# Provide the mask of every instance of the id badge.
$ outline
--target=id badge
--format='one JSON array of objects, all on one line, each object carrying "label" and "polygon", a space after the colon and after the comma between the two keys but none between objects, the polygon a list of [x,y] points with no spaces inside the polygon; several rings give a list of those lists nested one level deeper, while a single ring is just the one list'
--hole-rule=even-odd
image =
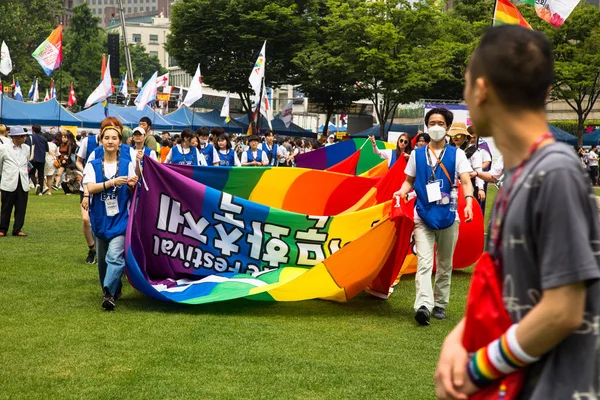
[{"label": "id badge", "polygon": [[426,185],[426,190],[429,204],[430,203],[439,202],[442,198],[441,191],[441,186],[440,181],[433,181],[435,182],[431,182]]},{"label": "id badge", "polygon": [[115,199],[108,199],[105,201],[106,213],[108,217],[116,216],[119,212],[119,208],[118,201]]}]

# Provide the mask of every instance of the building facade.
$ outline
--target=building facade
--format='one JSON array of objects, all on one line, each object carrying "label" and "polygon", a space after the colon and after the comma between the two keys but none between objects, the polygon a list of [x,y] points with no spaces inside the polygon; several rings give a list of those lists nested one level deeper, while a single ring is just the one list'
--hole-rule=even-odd
[{"label": "building facade", "polygon": [[[122,4],[126,18],[148,16],[161,14],[162,16],[167,17],[170,15],[170,7],[174,0],[122,0]],[[101,18],[101,26],[105,27],[109,27],[114,20],[119,21],[118,4],[118,0],[72,0],[77,5],[86,2],[95,16]]]}]

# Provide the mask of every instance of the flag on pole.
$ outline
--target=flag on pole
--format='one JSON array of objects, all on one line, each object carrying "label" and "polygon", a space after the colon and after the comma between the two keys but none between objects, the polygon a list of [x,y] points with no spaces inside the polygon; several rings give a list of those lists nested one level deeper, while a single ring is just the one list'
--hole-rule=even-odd
[{"label": "flag on pole", "polygon": [[37,102],[39,99],[39,94],[37,77],[35,77],[33,82],[28,94],[28,96],[33,102]]},{"label": "flag on pole", "polygon": [[47,88],[46,93],[46,94],[43,100],[44,102],[50,100],[50,96]]},{"label": "flag on pole", "polygon": [[[112,79],[110,73],[110,68],[105,68],[103,78],[99,85],[90,95],[86,101],[84,108],[87,108],[94,104],[105,100],[112,95],[113,91]],[[110,55],[107,59],[110,60]]]},{"label": "flag on pole", "polygon": [[266,58],[266,39],[262,47],[251,73],[249,77],[249,81],[252,88],[255,94],[255,98],[257,102],[260,97],[260,91],[264,76],[265,76]]},{"label": "flag on pole", "polygon": [[266,87],[263,81],[263,87],[262,91],[263,95],[263,98],[260,104],[260,112],[267,120],[270,129],[272,130],[272,125],[271,121],[273,118],[271,109],[267,95]]},{"label": "flag on pole", "polygon": [[17,79],[14,91],[14,96],[15,100],[19,101],[23,101],[24,100],[23,97],[19,81]]},{"label": "flag on pole", "polygon": [[293,103],[294,102],[290,101],[288,103],[279,114],[279,119],[281,119],[284,123],[287,129],[290,126],[293,119]]},{"label": "flag on pole", "polygon": [[126,97],[127,97],[128,93],[128,89],[127,74],[124,74],[119,89],[119,93]]},{"label": "flag on pole", "polygon": [[137,86],[138,90],[142,88],[143,84],[142,78],[140,75],[139,81],[138,79]]},{"label": "flag on pole", "polygon": [[523,2],[535,7],[538,17],[542,19],[557,28],[561,27],[565,20],[569,17],[573,10],[578,4],[580,0],[544,0],[540,1],[530,0],[519,0]]},{"label": "flag on pole", "polygon": [[3,40],[0,50],[0,73],[7,75],[12,71],[12,63],[8,47],[7,46]]},{"label": "flag on pole", "polygon": [[228,92],[223,104],[220,116],[225,118],[225,122],[227,123],[231,120],[230,115],[230,109],[229,111],[230,105],[230,92]]},{"label": "flag on pole", "polygon": [[134,103],[136,104],[138,110],[143,110],[147,104],[155,100],[157,96],[157,77],[158,72],[155,72],[142,88],[136,99]]},{"label": "flag on pole", "polygon": [[50,90],[50,97],[52,98],[56,98],[57,96],[55,86],[53,78],[51,81]]},{"label": "flag on pole", "polygon": [[42,44],[40,44],[36,50],[31,54],[38,62],[48,76],[59,67],[62,61],[62,25],[59,25]]},{"label": "flag on pole", "polygon": [[516,6],[512,4],[509,0],[497,0],[494,13],[493,21],[493,25],[516,24],[524,27],[530,29],[532,29],[528,22],[523,18],[520,12]]},{"label": "flag on pole", "polygon": [[157,78],[157,87],[159,87],[168,86],[169,80],[169,73],[167,73]]},{"label": "flag on pole", "polygon": [[70,91],[67,106],[70,107],[76,104],[76,98],[73,84],[71,81],[70,87]]},{"label": "flag on pole", "polygon": [[196,72],[193,78],[185,98],[183,102],[186,106],[191,107],[195,102],[203,97],[202,92],[202,77],[200,69],[200,65],[198,64]]},{"label": "flag on pole", "polygon": [[[101,83],[104,78],[105,74],[107,68],[110,69],[110,55],[107,60],[106,54],[103,54],[102,58],[101,71],[101,77],[100,79]],[[114,93],[114,85],[112,81],[112,76],[111,78],[111,94]]]}]

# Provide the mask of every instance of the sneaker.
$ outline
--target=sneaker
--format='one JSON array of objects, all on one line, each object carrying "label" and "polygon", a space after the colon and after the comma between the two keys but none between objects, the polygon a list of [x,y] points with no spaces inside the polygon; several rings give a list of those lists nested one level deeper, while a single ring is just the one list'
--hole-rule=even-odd
[{"label": "sneaker", "polygon": [[104,295],[102,301],[102,306],[106,311],[110,311],[114,310],[116,306],[115,302],[114,297],[106,295]]},{"label": "sneaker", "polygon": [[417,311],[415,314],[415,319],[418,323],[418,324],[422,326],[426,326],[430,325],[430,313],[426,306],[421,306]]},{"label": "sneaker", "polygon": [[48,191],[51,190],[47,187],[44,187],[43,191],[42,189],[42,194],[46,195],[47,194],[52,194]]},{"label": "sneaker", "polygon": [[433,309],[432,313],[433,317],[439,320],[443,320],[447,318],[446,317],[445,311],[443,308],[436,306]]},{"label": "sneaker", "polygon": [[42,188],[38,183],[35,187],[35,191],[37,195],[41,195],[42,191]]},{"label": "sneaker", "polygon": [[59,188],[56,184],[53,184],[52,187],[52,189],[56,191],[60,189]]},{"label": "sneaker", "polygon": [[96,250],[89,250],[88,255],[85,261],[87,265],[88,264],[95,264],[96,262]]}]

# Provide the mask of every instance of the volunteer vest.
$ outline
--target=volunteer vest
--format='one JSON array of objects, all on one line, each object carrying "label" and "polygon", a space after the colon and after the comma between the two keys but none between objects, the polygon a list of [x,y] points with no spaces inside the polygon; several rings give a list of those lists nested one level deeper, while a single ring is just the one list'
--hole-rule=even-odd
[{"label": "volunteer vest", "polygon": [[389,167],[393,166],[394,164],[397,160],[397,151],[392,149],[391,156]]},{"label": "volunteer vest", "polygon": [[235,155],[234,151],[230,149],[231,150],[228,150],[227,154],[223,154],[219,151],[218,153],[219,157],[219,165],[222,166],[234,166],[235,164],[235,159],[234,155]]},{"label": "volunteer vest", "polygon": [[201,150],[200,151],[204,156],[208,166],[213,166],[214,163],[213,158],[214,147],[213,145],[209,143]]},{"label": "volunteer vest", "polygon": [[180,145],[172,146],[172,151],[171,162],[172,164],[189,165],[193,165],[195,166],[200,165],[197,156],[194,146],[189,148],[190,152],[184,155],[180,149]]},{"label": "volunteer vest", "polygon": [[[95,236],[105,240],[109,240],[120,235],[124,235],[126,231],[129,213],[128,207],[131,196],[128,185],[124,185],[118,188],[112,187],[105,191],[92,195],[90,205],[90,221],[92,230]],[[114,199],[115,193],[116,189],[117,198],[119,209],[119,213],[114,216],[109,217],[106,212],[105,200],[110,199]],[[119,160],[119,168],[117,172],[117,176],[128,176],[130,159],[123,156],[122,151]],[[102,157],[91,161],[96,177],[96,183],[102,183],[104,179],[102,172]]]},{"label": "volunteer vest", "polygon": [[92,135],[87,137],[87,144],[86,153],[85,157],[84,164],[87,163],[88,160],[90,156],[95,150],[99,146],[98,142],[99,136],[97,135]]},{"label": "volunteer vest", "polygon": [[[152,149],[146,146],[144,146],[143,149],[143,154],[147,156],[150,156],[152,151]],[[140,163],[142,166],[143,168],[143,157],[140,161]],[[135,145],[130,146],[135,150],[138,151],[135,149]]]},{"label": "volunteer vest", "polygon": [[[416,173],[414,189],[417,195],[416,204],[416,210],[419,216],[428,227],[435,230],[445,229],[451,226],[456,220],[456,212],[450,210],[450,192],[455,183],[449,181],[441,166],[437,167],[435,173],[435,180],[441,182],[442,201],[430,203],[428,199],[426,185],[431,182],[432,168],[428,163],[427,154],[428,145],[415,150]],[[446,145],[442,163],[445,167],[451,179],[454,180],[457,148]],[[436,157],[431,157],[433,162],[437,163]]]},{"label": "volunteer vest", "polygon": [[265,141],[263,144],[262,142],[262,150],[266,152],[269,163],[268,165],[273,166],[277,166],[278,164],[277,156],[278,154],[278,148],[276,143],[273,143],[273,146],[271,150],[268,149],[267,144]]},{"label": "volunteer vest", "polygon": [[262,150],[258,149],[257,150],[257,154],[256,158],[253,157],[251,149],[248,149],[247,152],[247,160],[248,162],[252,162],[257,161],[262,163]]}]

